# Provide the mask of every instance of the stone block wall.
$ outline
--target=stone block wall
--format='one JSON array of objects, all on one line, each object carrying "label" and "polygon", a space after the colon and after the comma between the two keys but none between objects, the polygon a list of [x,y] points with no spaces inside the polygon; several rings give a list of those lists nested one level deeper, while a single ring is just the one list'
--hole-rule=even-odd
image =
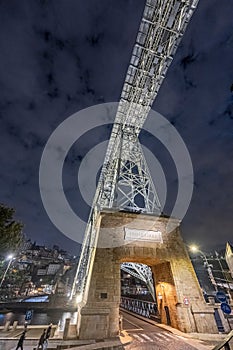
[{"label": "stone block wall", "polygon": [[[87,303],[81,312],[80,329],[79,335],[80,339],[102,339],[117,336],[119,329],[120,278],[120,262],[134,262],[146,264],[151,267],[156,283],[156,291],[162,322],[185,332],[219,333],[214,318],[214,310],[210,311],[206,305],[193,267],[180,234],[179,222],[173,219],[174,228],[172,232],[166,231],[169,218],[147,215],[108,211],[100,213],[100,226],[98,242],[92,273]],[[158,242],[138,240],[126,241],[125,236],[126,229],[156,231],[161,232],[162,241]]]}]

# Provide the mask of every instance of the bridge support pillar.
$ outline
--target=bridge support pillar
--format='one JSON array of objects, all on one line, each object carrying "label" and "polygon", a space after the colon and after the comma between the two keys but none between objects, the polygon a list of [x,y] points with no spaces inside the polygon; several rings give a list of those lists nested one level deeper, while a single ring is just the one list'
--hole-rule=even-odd
[{"label": "bridge support pillar", "polygon": [[[193,267],[180,234],[179,222],[174,219],[149,215],[107,211],[100,213],[100,227],[98,243],[92,273],[87,303],[81,310],[79,324],[79,339],[101,339],[114,337],[118,335],[119,331],[120,277],[120,263],[125,262],[134,262],[146,264],[151,267],[154,277],[158,306],[163,324],[168,324],[184,332],[219,333],[214,317],[214,311],[213,306],[208,306],[205,302]],[[167,226],[169,219],[174,225],[174,230],[167,232]]]},{"label": "bridge support pillar", "polygon": [[119,331],[119,314],[120,292],[120,264],[114,258],[114,253],[112,248],[97,248],[88,297],[88,302],[86,306],[81,309],[81,318],[79,334],[79,339],[102,339],[116,337]]},{"label": "bridge support pillar", "polygon": [[168,262],[163,262],[152,266],[153,275],[155,276],[157,301],[162,324],[166,324],[185,332],[212,333],[217,333],[217,326],[214,317],[214,310],[212,306],[208,305],[204,302],[197,278],[196,277],[192,264],[185,250],[179,252],[179,258],[173,254]]}]

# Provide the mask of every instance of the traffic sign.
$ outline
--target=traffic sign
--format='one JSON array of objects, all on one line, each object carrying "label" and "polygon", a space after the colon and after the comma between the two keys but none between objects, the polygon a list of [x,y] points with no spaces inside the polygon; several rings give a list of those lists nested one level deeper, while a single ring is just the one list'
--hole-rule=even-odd
[{"label": "traffic sign", "polygon": [[27,310],[25,316],[25,321],[30,321],[32,318],[33,314],[33,310]]},{"label": "traffic sign", "polygon": [[229,304],[225,303],[221,303],[221,309],[224,313],[229,314],[231,314],[231,308]]},{"label": "traffic sign", "polygon": [[226,294],[224,292],[220,291],[219,290],[216,294],[217,299],[222,303],[225,303],[227,301]]}]

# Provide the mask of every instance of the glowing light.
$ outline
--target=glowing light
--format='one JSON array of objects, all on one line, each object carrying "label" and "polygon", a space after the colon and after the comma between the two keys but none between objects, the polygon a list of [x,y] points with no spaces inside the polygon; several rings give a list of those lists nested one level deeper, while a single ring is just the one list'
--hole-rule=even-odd
[{"label": "glowing light", "polygon": [[198,247],[195,245],[193,245],[189,247],[192,252],[195,253],[199,251]]}]

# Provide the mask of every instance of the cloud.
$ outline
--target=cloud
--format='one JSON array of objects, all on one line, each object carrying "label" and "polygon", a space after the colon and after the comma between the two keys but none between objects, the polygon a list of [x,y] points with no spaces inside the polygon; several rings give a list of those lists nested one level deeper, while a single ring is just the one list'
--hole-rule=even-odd
[{"label": "cloud", "polygon": [[[0,3],[0,119],[1,123],[0,138],[1,146],[0,150],[1,168],[0,179],[1,201],[16,207],[19,218],[26,224],[27,232],[35,238],[49,242],[59,241],[69,249],[73,249],[71,244],[53,227],[43,209],[38,188],[38,171],[41,154],[48,138],[55,128],[66,118],[75,112],[94,104],[119,100],[120,95],[143,9],[144,3],[131,0],[111,0],[78,2],[74,0],[66,1],[38,1],[34,2],[14,0]],[[233,57],[233,27],[232,18],[233,4],[228,1],[207,0],[200,2],[189,26],[154,104],[154,108],[168,118],[181,134],[190,152],[194,166],[196,186],[191,206],[183,224],[183,234],[186,240],[194,239],[203,241],[206,246],[212,242],[217,244],[231,239],[231,218],[233,193],[231,175],[233,170],[232,153],[233,140],[232,135],[232,97],[230,89],[233,81],[232,65]],[[72,163],[68,164],[67,171],[71,171],[80,161],[84,152],[71,157]]]}]

